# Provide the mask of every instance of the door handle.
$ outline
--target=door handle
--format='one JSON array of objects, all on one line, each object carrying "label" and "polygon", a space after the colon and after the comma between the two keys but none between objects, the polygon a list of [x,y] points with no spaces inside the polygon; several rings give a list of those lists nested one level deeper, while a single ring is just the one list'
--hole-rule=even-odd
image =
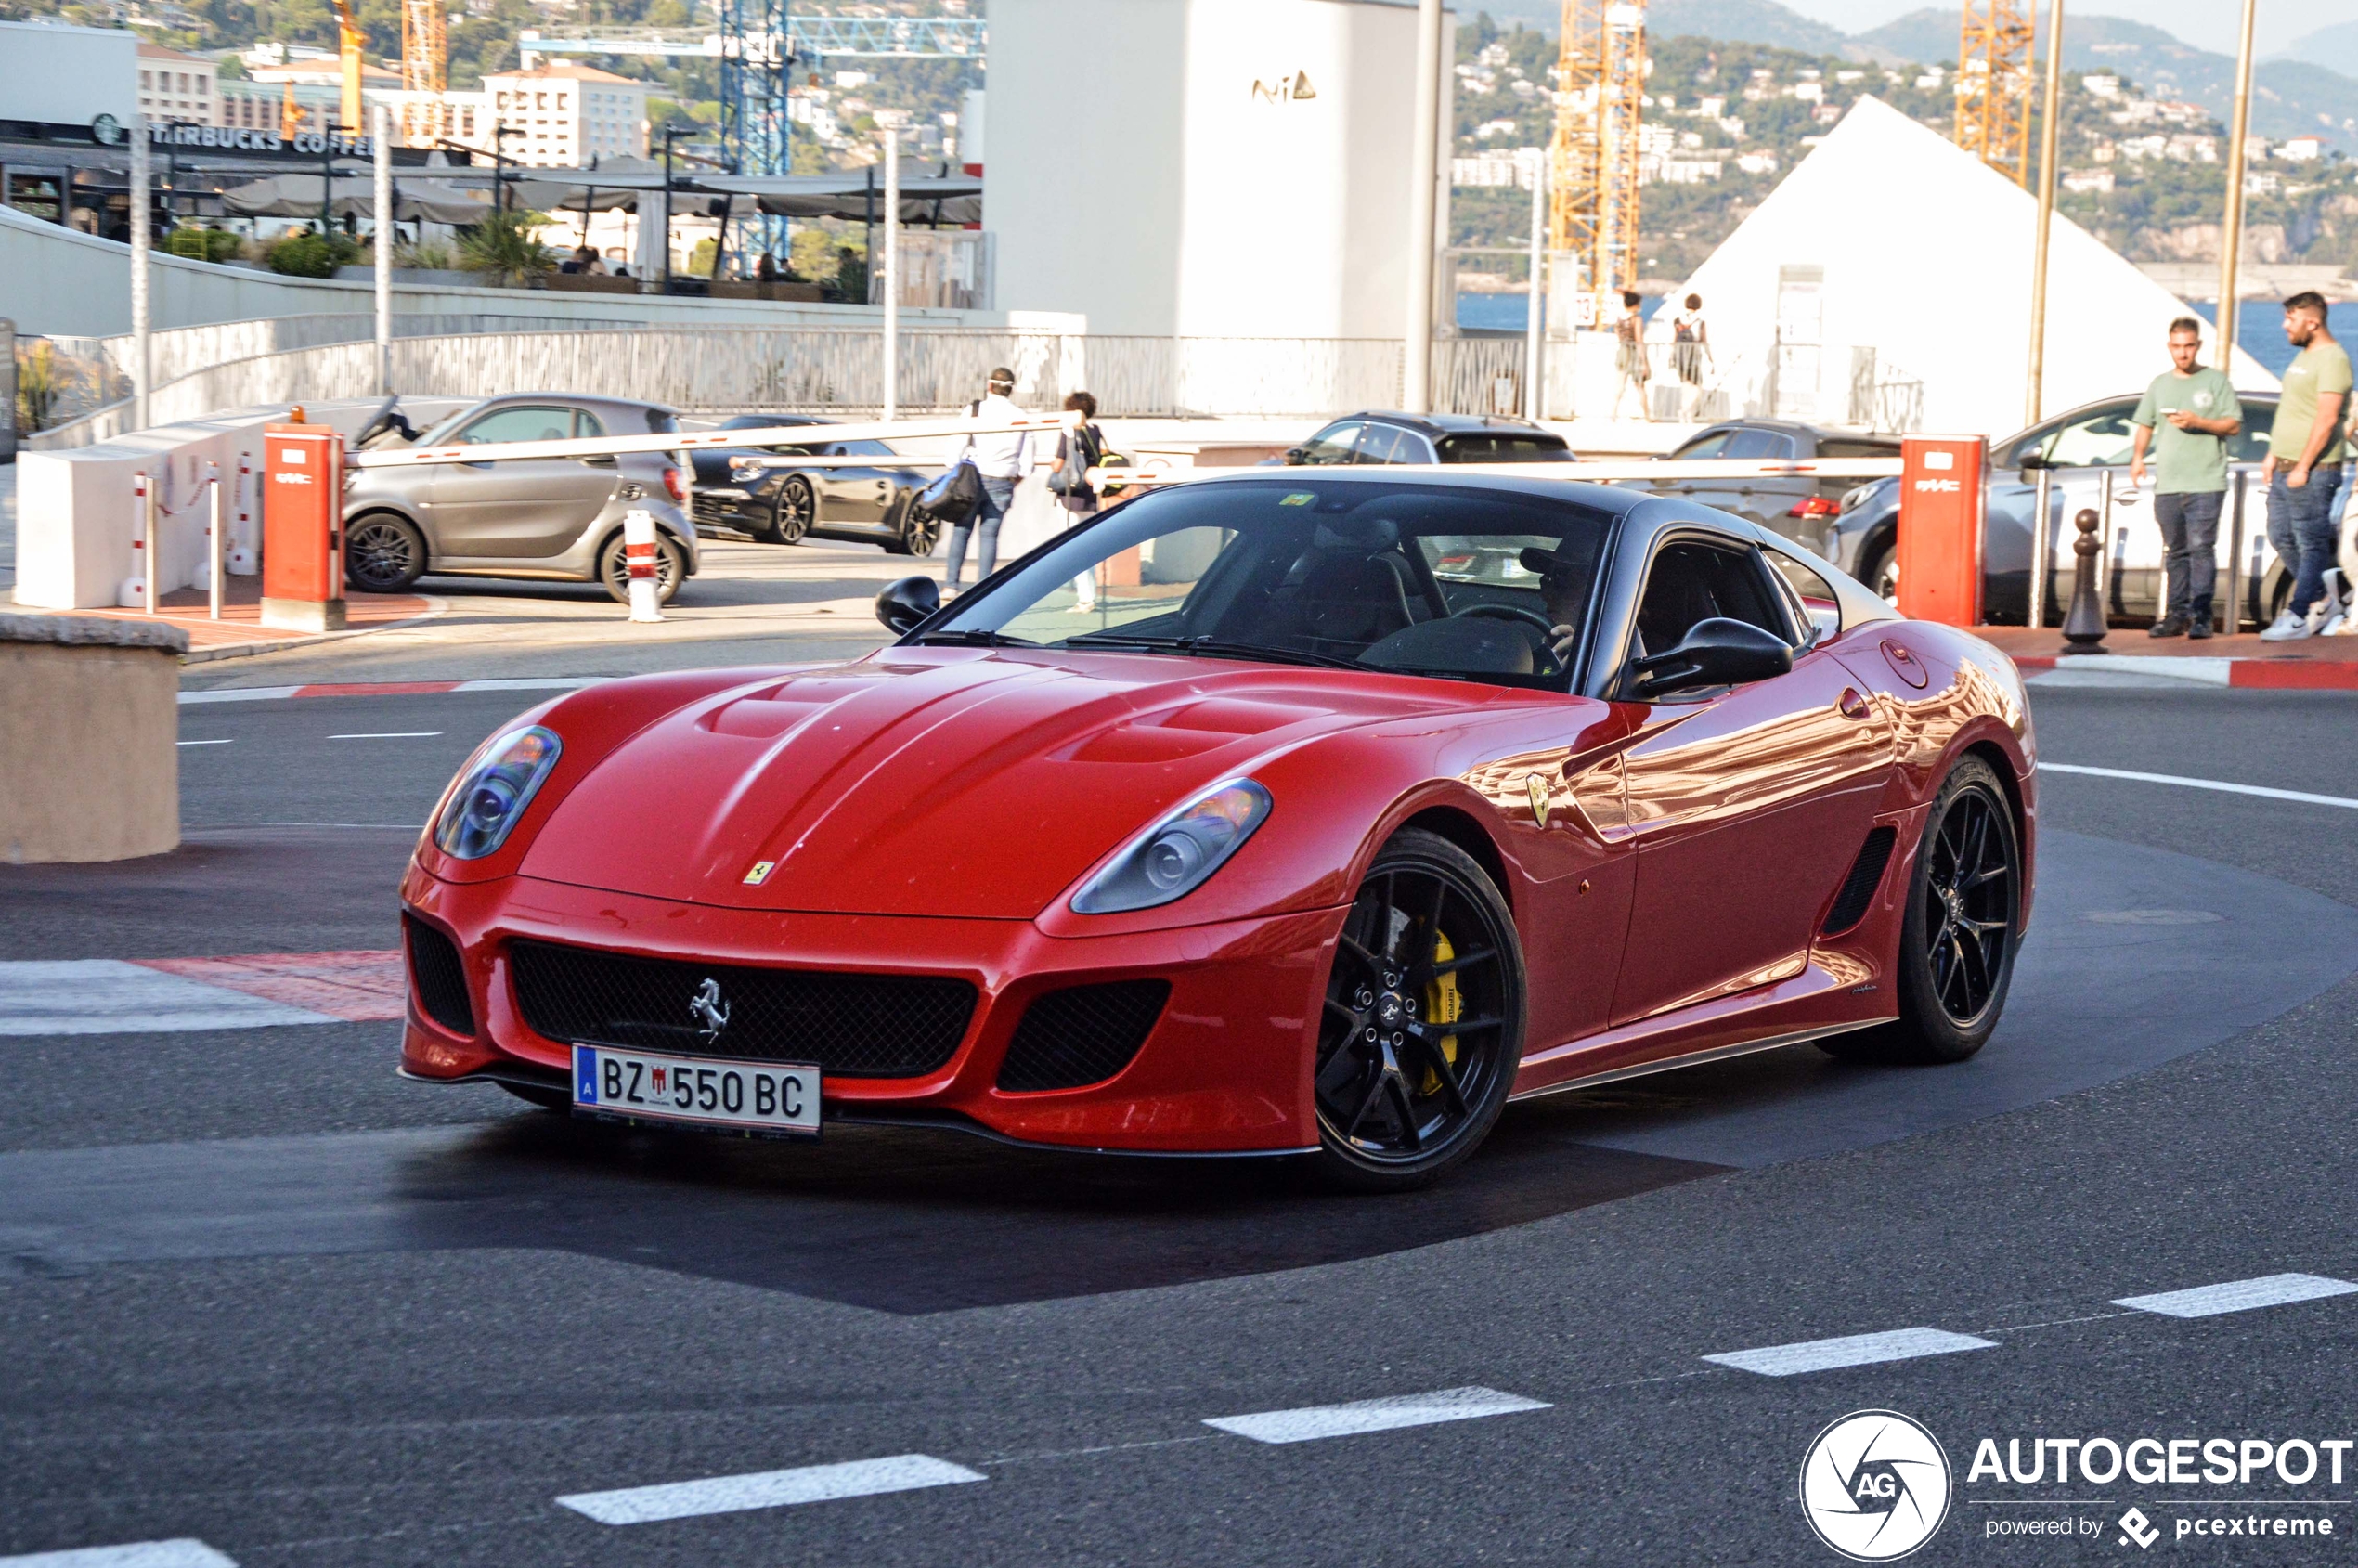
[{"label": "door handle", "polygon": [[1837,709],[1844,717],[1855,720],[1864,720],[1870,717],[1872,710],[1866,699],[1856,689],[1845,688],[1837,701]]}]

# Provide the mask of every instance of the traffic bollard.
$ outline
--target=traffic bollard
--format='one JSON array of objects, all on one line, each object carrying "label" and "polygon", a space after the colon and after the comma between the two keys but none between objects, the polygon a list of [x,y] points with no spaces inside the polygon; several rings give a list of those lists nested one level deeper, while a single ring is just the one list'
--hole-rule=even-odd
[{"label": "traffic bollard", "polygon": [[2103,548],[2096,536],[2100,522],[2095,509],[2082,509],[2074,520],[2079,536],[2073,546],[2076,557],[2073,595],[2063,629],[2066,641],[2060,653],[2066,655],[2100,653],[2107,628],[2096,579],[2096,561]]},{"label": "traffic bollard", "polygon": [[658,606],[658,551],[655,525],[651,511],[633,509],[626,512],[624,534],[625,553],[628,576],[629,623],[655,623],[664,620]]},{"label": "traffic bollard", "polygon": [[220,476],[216,465],[208,482],[207,551],[206,568],[209,597],[209,618],[217,621],[222,618],[223,596],[223,577],[225,569],[224,536],[225,512]]},{"label": "traffic bollard", "polygon": [[118,604],[121,608],[145,608],[147,602],[148,577],[146,564],[149,509],[149,477],[144,472],[135,473],[135,526],[131,542],[133,553],[130,573],[118,585]]},{"label": "traffic bollard", "polygon": [[234,575],[250,576],[258,572],[259,564],[254,545],[249,498],[251,486],[251,461],[249,453],[240,451],[234,499],[236,518],[227,555],[227,569]]}]

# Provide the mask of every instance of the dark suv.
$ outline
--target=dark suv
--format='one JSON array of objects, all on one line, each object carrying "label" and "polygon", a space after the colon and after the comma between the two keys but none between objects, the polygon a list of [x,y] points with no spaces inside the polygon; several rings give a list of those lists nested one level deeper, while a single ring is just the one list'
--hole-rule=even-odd
[{"label": "dark suv", "polygon": [[1477,463],[1573,460],[1574,455],[1564,438],[1535,423],[1516,418],[1446,414],[1415,414],[1394,411],[1362,411],[1336,421],[1283,456],[1287,465]]}]

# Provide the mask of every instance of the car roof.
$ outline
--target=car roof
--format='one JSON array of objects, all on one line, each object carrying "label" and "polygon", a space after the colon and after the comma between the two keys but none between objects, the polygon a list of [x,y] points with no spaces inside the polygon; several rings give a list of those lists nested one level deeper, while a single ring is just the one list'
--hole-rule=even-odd
[{"label": "car roof", "polygon": [[1558,434],[1533,421],[1511,416],[1487,416],[1449,413],[1412,413],[1399,410],[1366,409],[1328,421],[1331,424],[1347,420],[1378,420],[1413,429],[1432,436],[1507,432],[1540,434],[1561,440]]},{"label": "car roof", "polygon": [[651,411],[676,416],[678,409],[665,404],[591,394],[578,394],[551,391],[534,391],[498,395],[480,400],[470,411],[483,410],[504,406],[552,404],[579,408],[628,409],[636,412]]},{"label": "car roof", "polygon": [[716,428],[724,429],[785,428],[795,426],[831,424],[841,422],[828,417],[800,414],[772,414],[755,411],[731,416]]},{"label": "car roof", "polygon": [[1680,442],[1680,447],[1717,431],[1756,430],[1803,436],[1813,441],[1833,440],[1866,440],[1887,443],[1896,447],[1901,438],[1896,432],[1860,431],[1822,426],[1794,421],[1745,417],[1714,421]]},{"label": "car roof", "polygon": [[[1587,481],[1472,472],[1419,465],[1413,473],[1402,473],[1403,465],[1335,465],[1312,469],[1251,467],[1231,470],[1194,471],[1185,483],[1189,486],[1256,482],[1299,486],[1336,483],[1374,486],[1437,486],[1445,487],[1513,492],[1558,499],[1566,499],[1620,515],[1656,499],[1646,492]],[[1742,538],[1752,538],[1751,524],[1728,516],[1730,531]]]}]

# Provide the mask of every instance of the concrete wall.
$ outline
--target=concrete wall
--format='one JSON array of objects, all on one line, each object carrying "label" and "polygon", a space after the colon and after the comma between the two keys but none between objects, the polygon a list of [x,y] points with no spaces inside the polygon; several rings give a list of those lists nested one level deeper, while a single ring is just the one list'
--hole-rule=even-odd
[{"label": "concrete wall", "polygon": [[[19,333],[100,337],[130,331],[130,248],[0,207],[0,317],[14,317]],[[859,325],[879,319],[881,307],[426,285],[395,284],[392,292],[395,313],[527,315],[598,322],[627,321],[650,325]],[[374,312],[372,282],[294,279],[255,270],[157,255],[151,261],[151,324],[160,329],[297,315]],[[902,310],[908,324],[1003,325],[1009,313]]]},{"label": "concrete wall", "polygon": [[10,863],[112,861],[169,851],[179,843],[176,759],[178,654],[186,649],[186,634],[175,628],[104,620],[0,616],[0,858]]},{"label": "concrete wall", "polygon": [[[1404,330],[1416,44],[1414,6],[1381,0],[1000,0],[992,6],[993,56],[985,207],[1000,245],[999,303],[1009,307],[1081,310],[1098,333],[1211,337],[1400,338]],[[1448,116],[1445,88],[1440,169],[1445,176]],[[1447,188],[1440,184],[1445,235]]]}]

